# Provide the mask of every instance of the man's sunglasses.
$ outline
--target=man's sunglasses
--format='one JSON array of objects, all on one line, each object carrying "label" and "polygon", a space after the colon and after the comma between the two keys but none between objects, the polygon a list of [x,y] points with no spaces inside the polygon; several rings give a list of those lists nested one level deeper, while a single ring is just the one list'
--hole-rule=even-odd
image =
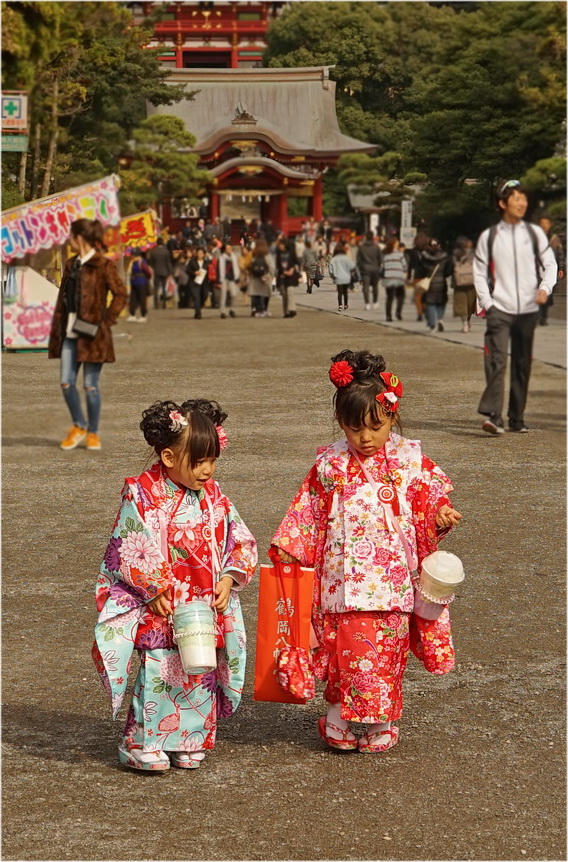
[{"label": "man's sunglasses", "polygon": [[499,191],[499,197],[503,196],[503,195],[507,189],[518,188],[522,185],[520,180],[515,179],[505,182]]}]

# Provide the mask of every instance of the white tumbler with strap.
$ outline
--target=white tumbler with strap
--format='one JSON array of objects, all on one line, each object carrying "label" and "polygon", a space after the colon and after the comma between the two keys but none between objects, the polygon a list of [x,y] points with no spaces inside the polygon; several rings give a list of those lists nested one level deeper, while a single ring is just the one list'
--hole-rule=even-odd
[{"label": "white tumbler with strap", "polygon": [[215,625],[213,609],[205,602],[199,601],[193,601],[177,605],[173,613],[174,639],[179,650],[183,669],[188,675],[197,675],[209,672],[217,667]]}]

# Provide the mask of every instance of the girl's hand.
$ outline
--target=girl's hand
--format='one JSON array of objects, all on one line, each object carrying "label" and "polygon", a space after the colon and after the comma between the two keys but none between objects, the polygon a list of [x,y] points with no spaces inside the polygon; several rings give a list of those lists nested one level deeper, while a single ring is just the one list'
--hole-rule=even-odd
[{"label": "girl's hand", "polygon": [[163,617],[166,617],[172,613],[171,596],[171,589],[169,586],[165,591],[161,593],[148,603],[147,604],[151,611]]},{"label": "girl's hand", "polygon": [[278,555],[282,562],[286,563],[291,564],[299,563],[299,561],[295,558],[278,547],[274,546]]},{"label": "girl's hand", "polygon": [[217,597],[212,606],[216,608],[221,612],[224,612],[228,607],[231,589],[234,585],[234,581],[232,577],[228,575],[224,575],[215,587],[215,593]]},{"label": "girl's hand", "polygon": [[443,505],[438,511],[436,515],[436,524],[440,527],[449,527],[458,525],[463,516],[458,511],[447,505]]}]

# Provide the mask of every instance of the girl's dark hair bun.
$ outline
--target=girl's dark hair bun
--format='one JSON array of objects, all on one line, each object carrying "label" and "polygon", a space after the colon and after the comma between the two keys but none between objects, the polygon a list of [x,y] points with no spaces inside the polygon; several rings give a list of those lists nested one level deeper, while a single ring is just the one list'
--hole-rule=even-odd
[{"label": "girl's dark hair bun", "polygon": [[332,362],[347,361],[352,368],[354,375],[354,382],[362,384],[372,380],[376,380],[381,372],[386,371],[386,364],[382,355],[375,355],[367,350],[356,351],[348,350],[344,350],[330,359]]},{"label": "girl's dark hair bun", "polygon": [[181,412],[185,414],[196,410],[208,417],[212,421],[214,425],[222,425],[228,414],[222,410],[218,402],[205,399],[193,399],[185,401],[181,404]]},{"label": "girl's dark hair bun", "polygon": [[172,401],[158,401],[143,411],[140,427],[147,443],[158,451],[160,451],[170,446],[179,432],[173,431],[170,427],[172,423],[169,413],[173,411],[186,415],[184,409]]}]

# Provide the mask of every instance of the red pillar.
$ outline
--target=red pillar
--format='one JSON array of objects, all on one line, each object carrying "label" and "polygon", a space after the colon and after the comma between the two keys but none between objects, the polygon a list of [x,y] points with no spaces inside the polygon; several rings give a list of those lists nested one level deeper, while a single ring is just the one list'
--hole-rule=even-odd
[{"label": "red pillar", "polygon": [[[238,68],[238,46],[239,38],[237,32],[233,32],[232,36],[231,45],[231,68]],[[235,27],[235,23],[232,25]]]},{"label": "red pillar", "polygon": [[312,202],[312,216],[315,221],[321,222],[323,215],[323,181],[321,176],[314,182]]},{"label": "red pillar", "polygon": [[179,22],[178,25],[178,31],[176,39],[176,68],[183,68],[183,37],[181,32],[179,29]]},{"label": "red pillar", "polygon": [[276,226],[281,229],[286,237],[288,233],[288,209],[287,196],[285,192],[277,197],[278,205],[278,213]]},{"label": "red pillar", "polygon": [[210,197],[210,220],[212,221],[219,216],[219,195],[215,192],[211,192]]}]

